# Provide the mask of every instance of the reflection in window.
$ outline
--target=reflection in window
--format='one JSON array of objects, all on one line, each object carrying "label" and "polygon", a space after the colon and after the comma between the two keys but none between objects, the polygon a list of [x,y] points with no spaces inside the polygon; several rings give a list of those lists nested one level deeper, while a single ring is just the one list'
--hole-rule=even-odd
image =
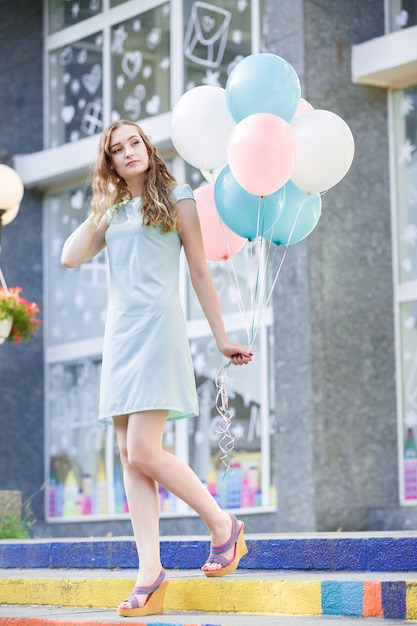
[{"label": "reflection in window", "polygon": [[51,52],[49,56],[49,91],[50,95],[49,110],[49,148],[71,141],[75,141],[102,131],[103,127],[102,60],[102,34],[99,33]]},{"label": "reflection in window", "polygon": [[70,270],[61,265],[60,258],[63,244],[68,237],[86,217],[89,210],[82,188],[79,188],[48,197],[45,223],[47,227],[47,246],[49,257],[47,266],[48,278],[48,306],[47,343],[51,346],[103,336],[107,302],[107,265],[105,251],[78,268]]},{"label": "reflection in window", "polygon": [[60,30],[94,16],[98,14],[102,11],[102,0],[48,0],[49,34],[54,33]]},{"label": "reflection in window", "polygon": [[113,27],[111,37],[113,100],[112,109],[112,119],[126,118],[135,121],[168,111],[170,104],[170,93],[169,89],[170,75],[170,39],[169,35],[170,15],[170,7],[168,3]]},{"label": "reflection in window", "polygon": [[412,87],[402,91],[397,91],[394,95],[394,112],[396,153],[397,183],[398,229],[398,248],[399,274],[400,282],[405,282],[417,279],[417,87]]}]

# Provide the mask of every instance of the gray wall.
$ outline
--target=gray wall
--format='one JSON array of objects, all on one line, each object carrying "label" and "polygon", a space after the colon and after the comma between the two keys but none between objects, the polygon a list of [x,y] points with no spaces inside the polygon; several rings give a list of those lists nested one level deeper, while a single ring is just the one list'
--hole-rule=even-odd
[{"label": "gray wall", "polygon": [[[43,519],[43,495],[40,491],[44,480],[44,467],[43,442],[44,434],[42,329],[30,343],[12,344],[6,341],[0,348],[0,489],[20,489],[24,501],[32,497],[32,509],[38,519]],[[13,167],[12,158],[14,154],[35,152],[42,148],[43,109],[42,56],[43,44],[42,0],[1,0],[0,38],[2,54],[0,54],[0,162]],[[35,191],[26,190],[18,215],[14,221],[3,229],[0,263],[9,287],[20,285],[23,289],[23,295],[30,301],[35,300],[42,308],[42,232],[41,195]]]}]

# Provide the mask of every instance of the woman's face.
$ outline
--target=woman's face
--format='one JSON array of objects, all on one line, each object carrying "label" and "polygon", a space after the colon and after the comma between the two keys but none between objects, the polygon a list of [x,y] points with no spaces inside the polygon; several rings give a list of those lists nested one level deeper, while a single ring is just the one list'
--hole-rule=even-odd
[{"label": "woman's face", "polygon": [[138,176],[145,176],[149,168],[149,155],[145,143],[134,126],[126,124],[114,130],[111,135],[110,144],[110,151],[112,159],[112,166],[119,176],[125,180],[128,185],[130,181],[137,179]]}]

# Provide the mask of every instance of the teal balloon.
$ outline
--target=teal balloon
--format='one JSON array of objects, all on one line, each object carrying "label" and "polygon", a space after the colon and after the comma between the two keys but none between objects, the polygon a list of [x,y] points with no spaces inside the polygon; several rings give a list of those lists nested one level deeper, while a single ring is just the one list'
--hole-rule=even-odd
[{"label": "teal balloon", "polygon": [[283,188],[268,196],[262,197],[251,194],[241,187],[234,177],[228,164],[221,170],[214,184],[214,196],[216,208],[223,222],[235,233],[247,239],[253,239],[270,231],[281,215],[284,193]]},{"label": "teal balloon", "polygon": [[313,231],[319,220],[321,213],[321,197],[319,193],[309,193],[302,190],[295,185],[292,181],[288,181],[283,188],[285,193],[281,215],[270,231],[265,233],[264,237],[278,245],[292,245],[299,242],[304,239]]},{"label": "teal balloon", "polygon": [[250,115],[258,113],[270,113],[282,118],[289,123],[296,113],[300,101],[301,93],[300,81],[297,74],[292,66],[279,56],[269,53],[256,53],[243,58],[232,70],[226,84],[226,101],[232,117],[238,122]]}]

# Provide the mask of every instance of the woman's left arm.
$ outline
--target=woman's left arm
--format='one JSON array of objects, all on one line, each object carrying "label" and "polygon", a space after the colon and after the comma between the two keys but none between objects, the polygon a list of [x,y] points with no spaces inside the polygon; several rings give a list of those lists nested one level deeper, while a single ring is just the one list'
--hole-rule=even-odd
[{"label": "woman's left arm", "polygon": [[192,284],[204,313],[207,319],[219,350],[223,355],[229,358],[236,365],[246,364],[252,360],[252,354],[249,347],[231,342],[227,336],[223,320],[218,294],[205,258],[201,229],[195,202],[190,199],[184,199],[177,202],[179,221],[179,231],[187,260]]}]

